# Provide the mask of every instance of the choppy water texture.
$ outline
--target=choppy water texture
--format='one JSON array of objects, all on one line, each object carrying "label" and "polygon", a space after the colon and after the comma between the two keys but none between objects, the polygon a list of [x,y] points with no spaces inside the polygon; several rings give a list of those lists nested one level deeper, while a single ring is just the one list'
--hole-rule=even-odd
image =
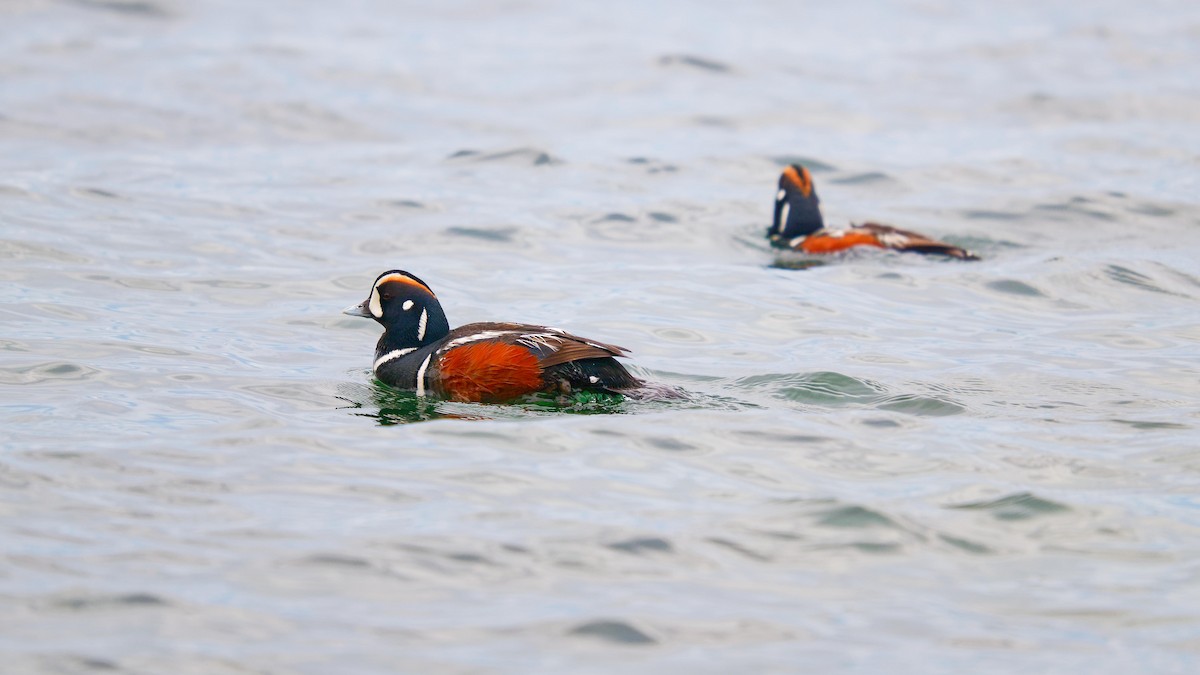
[{"label": "choppy water texture", "polygon": [[[1200,311],[1200,4],[902,2],[830,7],[828,3],[348,3],[17,0],[0,5],[0,519],[0,646],[5,672],[256,673],[1200,672]],[[490,319],[547,323],[632,348],[638,374],[691,392],[688,401],[499,406],[436,403],[375,388],[367,372],[378,327],[338,312],[363,298],[377,273],[396,266],[418,273],[437,289],[454,324]],[[776,256],[762,240],[779,169],[797,158],[811,165],[831,223],[874,218],[978,250],[980,264],[869,252],[818,263]]]}]

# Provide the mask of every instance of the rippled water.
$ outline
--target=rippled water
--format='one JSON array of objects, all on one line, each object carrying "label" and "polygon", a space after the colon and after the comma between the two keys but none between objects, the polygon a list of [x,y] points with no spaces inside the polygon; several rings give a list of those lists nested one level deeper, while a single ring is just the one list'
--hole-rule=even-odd
[{"label": "rippled water", "polygon": [[[860,7],[789,3],[443,4],[32,0],[0,5],[0,440],[0,651],[11,672],[684,672],[1197,672],[1200,668],[1200,311],[1200,71],[1200,10],[1184,3],[883,3]],[[439,403],[379,389],[368,375],[377,326],[338,314],[388,267],[413,270],[438,290],[453,324],[495,319],[548,323],[631,348],[638,375],[688,390],[688,400],[585,405],[572,409]],[[985,259],[975,264],[869,252],[819,262],[774,254],[763,239],[779,168],[797,159],[812,167],[830,222],[878,219],[976,249]]]}]

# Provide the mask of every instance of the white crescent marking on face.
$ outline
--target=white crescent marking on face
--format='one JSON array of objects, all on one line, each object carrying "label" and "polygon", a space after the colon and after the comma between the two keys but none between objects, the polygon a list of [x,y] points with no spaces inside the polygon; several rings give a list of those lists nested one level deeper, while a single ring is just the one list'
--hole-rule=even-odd
[{"label": "white crescent marking on face", "polygon": [[414,351],[416,351],[417,347],[409,347],[411,348],[396,349],[378,358],[374,363],[372,368],[373,372],[377,372],[380,366],[393,359],[398,358]]},{"label": "white crescent marking on face", "polygon": [[378,288],[376,285],[372,290],[368,307],[372,315],[376,318],[382,318],[383,314]]},{"label": "white crescent marking on face", "polygon": [[426,370],[429,364],[433,354],[432,353],[426,356],[426,357],[417,371],[415,380],[416,392],[418,396],[425,396],[425,382],[424,382]]},{"label": "white crescent marking on face", "polygon": [[427,326],[427,310],[423,309],[419,319],[417,337],[418,341],[424,340]]},{"label": "white crescent marking on face", "polygon": [[784,200],[786,196],[786,192],[785,190],[781,188],[778,192],[776,197],[776,201],[780,201]]},{"label": "white crescent marking on face", "polygon": [[414,303],[412,300],[407,300],[403,303],[402,308],[405,312],[409,310],[413,307]]}]

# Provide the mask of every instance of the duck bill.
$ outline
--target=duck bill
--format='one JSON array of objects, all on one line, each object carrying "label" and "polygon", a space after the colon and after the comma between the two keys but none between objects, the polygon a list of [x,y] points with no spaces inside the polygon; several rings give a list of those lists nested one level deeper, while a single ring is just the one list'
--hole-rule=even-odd
[{"label": "duck bill", "polygon": [[367,308],[367,302],[365,301],[346,308],[341,312],[346,315],[365,318],[374,318]]}]

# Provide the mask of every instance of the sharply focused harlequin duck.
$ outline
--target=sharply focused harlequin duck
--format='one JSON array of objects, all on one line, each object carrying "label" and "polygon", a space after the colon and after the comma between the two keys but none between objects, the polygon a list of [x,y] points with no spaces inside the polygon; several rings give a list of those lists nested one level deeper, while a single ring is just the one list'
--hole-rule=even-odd
[{"label": "sharply focused harlequin duck", "polygon": [[348,315],[376,319],[385,329],[377,344],[372,370],[377,378],[388,385],[457,401],[472,402],[503,402],[536,392],[564,394],[580,391],[617,394],[641,386],[643,382],[629,373],[614,357],[623,356],[627,349],[582,338],[550,327],[509,323],[473,323],[451,330],[440,303],[427,284],[407,272],[394,270],[383,273],[375,280],[368,299],[343,311]]},{"label": "sharply focused harlequin duck", "polygon": [[814,254],[838,252],[858,246],[869,246],[894,250],[943,255],[966,260],[978,260],[978,256],[964,249],[931,239],[923,235],[876,223],[866,223],[841,229],[826,229],[811,175],[802,165],[794,164],[785,168],[780,178],[775,203],[773,225],[767,233],[773,245]]}]

